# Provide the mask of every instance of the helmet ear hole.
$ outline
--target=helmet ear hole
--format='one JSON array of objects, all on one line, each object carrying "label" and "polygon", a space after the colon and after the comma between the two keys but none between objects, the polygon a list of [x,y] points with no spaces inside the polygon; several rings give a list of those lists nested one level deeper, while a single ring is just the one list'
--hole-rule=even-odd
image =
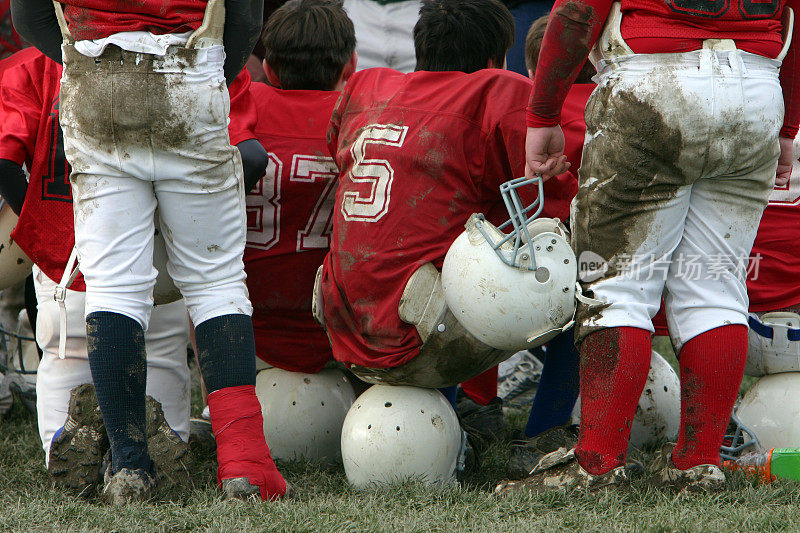
[{"label": "helmet ear hole", "polygon": [[539,267],[535,272],[535,277],[538,282],[543,284],[547,282],[550,278],[550,270],[545,267]]}]

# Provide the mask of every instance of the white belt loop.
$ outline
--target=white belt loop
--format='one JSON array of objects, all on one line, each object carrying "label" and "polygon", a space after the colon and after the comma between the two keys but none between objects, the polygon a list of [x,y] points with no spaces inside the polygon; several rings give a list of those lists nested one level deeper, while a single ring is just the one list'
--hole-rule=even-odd
[{"label": "white belt loop", "polygon": [[66,355],[67,323],[67,311],[65,302],[67,290],[72,284],[80,271],[77,261],[77,248],[73,247],[61,279],[54,292],[54,300],[59,304],[59,346],[58,355],[60,359],[64,359]]}]

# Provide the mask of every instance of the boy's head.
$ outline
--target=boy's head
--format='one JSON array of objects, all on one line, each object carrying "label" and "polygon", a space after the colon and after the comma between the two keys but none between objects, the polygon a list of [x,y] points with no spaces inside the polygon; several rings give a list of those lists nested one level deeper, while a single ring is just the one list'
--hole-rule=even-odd
[{"label": "boy's head", "polygon": [[341,0],[290,0],[270,16],[262,33],[262,41],[266,50],[264,65],[270,83],[288,90],[337,90],[355,70],[357,58],[355,52],[356,38],[353,24],[342,7]]},{"label": "boy's head", "polygon": [[414,29],[414,39],[417,63],[416,70],[435,71],[459,71],[470,73],[486,68],[504,68],[506,53],[513,43],[514,35],[514,23],[512,15],[500,0],[423,0],[419,19]]},{"label": "boy's head", "polygon": [[[533,22],[527,33],[525,45],[525,60],[530,79],[533,79],[538,63],[539,56],[545,31],[548,24],[549,12]],[[587,60],[574,83],[583,84],[592,83],[591,79],[596,72],[592,64]]]}]

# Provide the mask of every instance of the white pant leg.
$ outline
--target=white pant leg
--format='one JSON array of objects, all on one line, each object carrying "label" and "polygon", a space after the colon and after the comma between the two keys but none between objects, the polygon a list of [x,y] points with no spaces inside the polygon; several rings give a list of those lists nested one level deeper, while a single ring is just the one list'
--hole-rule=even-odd
[{"label": "white pant leg", "polygon": [[409,0],[384,4],[371,0],[345,0],[344,7],[354,24],[357,42],[358,70],[377,67],[391,68],[406,73],[414,71],[416,64],[416,58],[413,37],[413,29],[419,17],[420,0]]},{"label": "white pant leg", "polygon": [[86,58],[69,46],[63,46],[64,72],[62,79],[61,114],[67,156],[73,166],[72,179],[75,202],[76,243],[87,282],[87,312],[103,310],[129,315],[146,327],[156,273],[152,265],[153,240],[152,215],[158,201],[162,229],[168,249],[168,271],[182,293],[195,325],[219,315],[253,313],[247,294],[243,264],[245,225],[241,161],[238,151],[231,146],[228,132],[229,98],[223,73],[224,51],[222,45],[196,50],[173,47],[163,56],[124,52],[109,46],[100,58]]},{"label": "white pant leg", "polygon": [[[86,326],[83,312],[85,301],[85,293],[68,290],[65,302],[67,306],[67,342],[65,359],[58,359],[59,314],[58,306],[53,297],[56,284],[42,273],[38,268],[34,267],[34,277],[39,310],[36,337],[43,352],[42,359],[37,372],[37,408],[39,432],[47,462],[50,444],[54,435],[63,425],[66,419],[71,389],[92,381],[86,346]],[[148,357],[147,393],[161,402],[167,421],[183,440],[189,440],[190,378],[186,357],[186,348],[188,341],[188,320],[185,307],[181,301],[156,307],[153,312],[153,325],[146,334],[146,345]]]}]

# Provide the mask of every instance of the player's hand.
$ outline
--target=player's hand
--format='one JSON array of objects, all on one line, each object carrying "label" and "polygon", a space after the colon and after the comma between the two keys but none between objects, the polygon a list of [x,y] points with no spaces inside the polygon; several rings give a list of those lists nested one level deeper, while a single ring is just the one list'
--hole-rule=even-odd
[{"label": "player's hand", "polygon": [[564,134],[560,126],[542,127],[536,128],[528,127],[526,141],[526,177],[532,178],[540,174],[545,181],[551,177],[566,172],[570,166],[564,154],[565,144]]},{"label": "player's hand", "polygon": [[789,181],[791,175],[794,159],[793,140],[785,137],[779,137],[780,153],[776,174],[775,186],[785,186]]}]

